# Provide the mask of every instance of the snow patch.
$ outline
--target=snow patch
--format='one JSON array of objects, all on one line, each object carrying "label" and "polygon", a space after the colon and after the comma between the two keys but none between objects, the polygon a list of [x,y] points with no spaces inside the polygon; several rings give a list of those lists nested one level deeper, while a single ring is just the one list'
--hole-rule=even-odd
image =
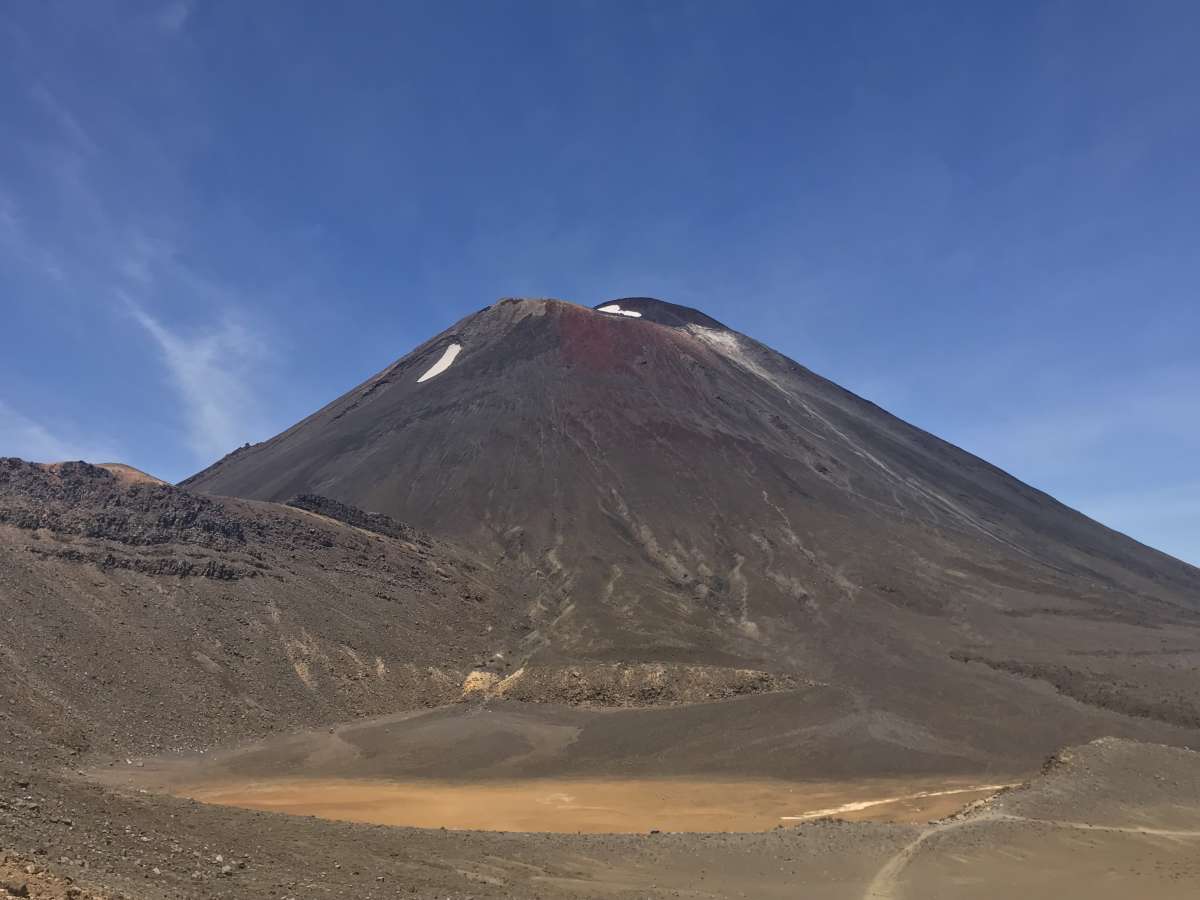
[{"label": "snow patch", "polygon": [[455,343],[448,345],[442,356],[436,363],[417,379],[418,383],[424,382],[435,377],[445,371],[452,364],[462,348],[461,344]]},{"label": "snow patch", "polygon": [[642,313],[631,310],[624,310],[617,304],[609,304],[598,309],[598,311],[611,314],[615,314],[630,317],[640,318]]}]

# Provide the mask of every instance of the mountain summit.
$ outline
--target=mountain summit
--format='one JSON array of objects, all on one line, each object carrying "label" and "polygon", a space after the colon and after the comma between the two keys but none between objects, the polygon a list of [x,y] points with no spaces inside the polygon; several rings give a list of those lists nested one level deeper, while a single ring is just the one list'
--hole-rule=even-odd
[{"label": "mountain summit", "polygon": [[525,599],[532,628],[517,647],[495,648],[528,664],[563,662],[718,666],[776,672],[843,689],[862,710],[886,710],[893,727],[938,731],[955,719],[973,719],[972,734],[994,733],[1014,702],[1030,708],[1072,707],[1060,722],[1063,740],[1087,735],[1089,716],[1133,715],[1175,728],[1200,725],[1200,703],[1162,689],[1174,676],[1151,661],[1134,668],[1125,652],[1145,644],[1150,628],[1169,643],[1200,624],[1200,571],[1100,525],[972,455],[920,430],[697,310],[637,296],[586,307],[553,299],[504,299],[462,320],[282,434],[230,455],[182,484],[197,492],[278,501],[312,493],[396,518],[537,574],[536,586]]}]

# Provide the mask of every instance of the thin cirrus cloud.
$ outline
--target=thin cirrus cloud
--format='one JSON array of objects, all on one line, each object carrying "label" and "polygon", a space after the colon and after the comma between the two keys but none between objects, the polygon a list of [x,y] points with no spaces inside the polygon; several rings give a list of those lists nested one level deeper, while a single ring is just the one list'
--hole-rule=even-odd
[{"label": "thin cirrus cloud", "polygon": [[247,389],[247,382],[253,380],[253,371],[270,355],[266,344],[250,329],[229,315],[193,334],[185,335],[173,329],[132,300],[125,298],[130,314],[152,340],[180,398],[188,442],[196,458],[207,459],[221,456],[248,439],[247,435],[258,431],[259,416],[255,396]]},{"label": "thin cirrus cloud", "polygon": [[1019,403],[1021,394],[1009,403],[1010,415],[1001,415],[984,424],[963,430],[960,435],[968,446],[985,452],[994,461],[1049,474],[1077,472],[1088,463],[1111,462],[1117,452],[1155,438],[1168,448],[1200,447],[1200,423],[1189,411],[1200,392],[1200,366],[1177,366],[1170,369],[1146,371],[1095,385],[1086,395],[1072,396],[1066,388],[1043,385],[1044,398],[1036,405]]},{"label": "thin cirrus cloud", "polygon": [[192,12],[192,4],[186,0],[175,0],[161,7],[156,16],[156,20],[161,29],[170,34],[177,34],[183,30]]},{"label": "thin cirrus cloud", "polygon": [[66,281],[66,268],[58,253],[32,238],[17,203],[11,195],[0,186],[0,254],[21,266],[32,270],[56,284]]},{"label": "thin cirrus cloud", "polygon": [[50,426],[34,419],[0,400],[0,453],[38,462],[51,462],[84,459],[95,462],[120,460],[120,451],[106,443],[87,440],[79,441],[66,436]]},{"label": "thin cirrus cloud", "polygon": [[[74,103],[53,78],[36,78],[24,90],[31,126],[25,135],[26,178],[6,177],[0,185],[0,262],[7,262],[26,304],[38,297],[44,308],[58,308],[55,314],[105,330],[124,317],[132,317],[148,340],[131,340],[124,355],[136,369],[162,372],[161,385],[149,385],[150,393],[175,400],[154,405],[163,419],[178,418],[176,450],[163,460],[141,458],[150,451],[131,442],[132,459],[103,443],[65,438],[63,428],[41,422],[8,405],[0,409],[0,452],[35,459],[84,458],[94,462],[110,457],[164,472],[183,471],[212,460],[260,433],[258,406],[250,388],[271,356],[268,340],[252,326],[236,291],[213,274],[202,276],[179,259],[175,247],[191,243],[187,219],[179,214],[179,169],[154,130],[126,127],[120,134],[105,126],[104,105],[92,108]],[[193,8],[187,1],[161,6],[154,24],[172,35],[184,29]],[[132,172],[158,188],[134,194],[124,188]],[[118,298],[116,304],[98,301],[105,296]]]},{"label": "thin cirrus cloud", "polygon": [[[113,254],[115,293],[128,313],[148,337],[178,399],[187,444],[195,462],[207,463],[249,440],[263,437],[264,418],[253,386],[259,384],[276,361],[272,343],[262,329],[254,326],[236,289],[201,276],[178,258],[174,247],[165,240],[153,238],[140,229],[133,229],[130,237]],[[182,308],[211,310],[207,316],[185,327],[175,314]],[[170,296],[175,303],[168,305],[161,300]]]},{"label": "thin cirrus cloud", "polygon": [[[1179,476],[1200,448],[1200,423],[1189,413],[1200,393],[1200,367],[1180,367],[1122,377],[1118,382],[1099,385],[1086,396],[1071,399],[1060,393],[1057,400],[1047,397],[1030,410],[1014,403],[1005,414],[982,426],[968,424],[964,414],[935,428],[937,432],[1104,524],[1186,561],[1200,561],[1200,483]],[[1147,447],[1157,448],[1158,464],[1148,464]]]},{"label": "thin cirrus cloud", "polygon": [[74,114],[44,84],[36,83],[32,88],[30,94],[35,103],[67,138],[74,147],[83,152],[91,154],[96,152],[98,148],[96,143]]},{"label": "thin cirrus cloud", "polygon": [[1185,561],[1200,561],[1200,480],[1146,491],[1116,492],[1091,496],[1081,503],[1089,515],[1101,522],[1136,538],[1149,545]]}]

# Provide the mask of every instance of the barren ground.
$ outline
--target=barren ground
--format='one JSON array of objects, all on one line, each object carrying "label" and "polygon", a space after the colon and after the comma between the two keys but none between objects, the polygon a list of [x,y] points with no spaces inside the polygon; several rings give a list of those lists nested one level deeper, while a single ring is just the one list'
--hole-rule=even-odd
[{"label": "barren ground", "polygon": [[1192,900],[1200,889],[1200,753],[1122,740],[1105,739],[1065,751],[1029,782],[947,819],[927,824],[817,820],[757,833],[543,834],[418,829],[360,824],[201,804],[132,787],[103,785],[70,773],[7,774],[0,783],[0,846],[8,847],[5,875],[37,897],[67,898],[69,889],[140,898],[218,897],[257,898],[342,897],[537,898],[796,898],[827,900],[1002,900],[1104,900],[1140,897]]},{"label": "barren ground", "polygon": [[879,781],[843,784],[799,784],[777,781],[706,781],[663,779],[537,779],[476,784],[435,781],[379,781],[348,779],[295,779],[201,783],[176,787],[171,793],[209,803],[348,821],[429,828],[532,832],[645,833],[653,830],[703,832],[758,831],[832,814],[851,821],[926,822],[949,815],[972,801],[992,795],[998,788],[956,780],[944,782]]}]

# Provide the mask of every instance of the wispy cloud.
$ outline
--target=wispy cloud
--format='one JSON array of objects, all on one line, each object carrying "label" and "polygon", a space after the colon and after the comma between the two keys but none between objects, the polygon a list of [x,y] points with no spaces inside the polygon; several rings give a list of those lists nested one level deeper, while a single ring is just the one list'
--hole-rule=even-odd
[{"label": "wispy cloud", "polygon": [[253,381],[255,369],[270,356],[265,342],[248,327],[230,314],[212,326],[187,336],[169,327],[125,295],[130,313],[154,341],[182,402],[189,444],[198,457],[208,459],[223,455],[242,443],[260,437],[261,419],[254,395],[248,385]]},{"label": "wispy cloud", "polygon": [[[47,123],[30,159],[44,186],[42,216],[54,229],[27,214],[39,209],[34,200],[0,188],[0,253],[64,285],[63,302],[111,315],[132,317],[151,341],[135,341],[133,346],[157,357],[165,368],[164,389],[179,401],[163,408],[179,411],[185,435],[181,441],[195,462],[208,462],[248,440],[262,437],[257,406],[251,389],[269,356],[268,343],[251,323],[237,292],[211,273],[201,274],[177,253],[177,240],[188,241],[188,229],[171,204],[176,167],[152,132],[125,131],[119,148],[102,147],[65,99],[40,81],[30,85],[27,95]],[[45,458],[81,455],[78,448],[33,421],[8,415],[7,431],[21,437],[12,444]],[[107,164],[117,150],[133,152],[150,179],[165,189],[142,193],[133,201],[112,191]],[[154,22],[173,34],[183,29],[193,8],[189,2],[174,2],[159,9]],[[53,233],[63,248],[48,245],[43,233]],[[184,463],[178,460],[156,466],[166,471]],[[114,304],[96,304],[97,297],[116,298]]]},{"label": "wispy cloud", "polygon": [[985,425],[963,429],[958,435],[964,446],[998,463],[1049,474],[1077,470],[1086,460],[1101,459],[1111,464],[1115,448],[1134,442],[1151,451],[1156,441],[1164,448],[1200,445],[1200,423],[1185,411],[1195,408],[1195,398],[1200,395],[1200,369],[1179,368],[1168,371],[1151,371],[1137,377],[1124,376],[1114,384],[1092,386],[1086,395],[1072,398],[1061,389],[1055,391],[1059,398],[1043,397],[1035,404],[1027,403],[992,417]]},{"label": "wispy cloud", "polygon": [[161,7],[156,16],[156,20],[159,26],[166,32],[170,34],[177,34],[183,30],[192,12],[192,4],[186,0],[174,0]]},{"label": "wispy cloud", "polygon": [[93,154],[97,149],[97,144],[72,111],[65,106],[44,84],[36,83],[31,90],[31,96],[36,103],[54,123],[59,130],[76,149]]},{"label": "wispy cloud", "polygon": [[1136,376],[1121,372],[1113,383],[1092,385],[1085,395],[1073,398],[1058,385],[1035,403],[1025,394],[1015,396],[1020,405],[994,415],[988,424],[941,432],[962,446],[1052,494],[1092,518],[1165,552],[1200,566],[1200,485],[1187,461],[1200,451],[1200,422],[1191,413],[1200,394],[1200,368],[1178,367]]},{"label": "wispy cloud", "polygon": [[1146,491],[1127,491],[1098,495],[1083,499],[1080,504],[1086,514],[1149,545],[1196,565],[1200,565],[1200,480]]},{"label": "wispy cloud", "polygon": [[0,455],[15,456],[34,461],[44,462],[83,459],[93,462],[103,462],[119,459],[120,455],[111,447],[98,443],[77,442],[58,433],[46,425],[27,416],[0,400]]},{"label": "wispy cloud", "polygon": [[63,282],[66,278],[66,268],[56,252],[31,238],[16,202],[4,190],[0,188],[0,254],[6,255],[55,282]]}]

